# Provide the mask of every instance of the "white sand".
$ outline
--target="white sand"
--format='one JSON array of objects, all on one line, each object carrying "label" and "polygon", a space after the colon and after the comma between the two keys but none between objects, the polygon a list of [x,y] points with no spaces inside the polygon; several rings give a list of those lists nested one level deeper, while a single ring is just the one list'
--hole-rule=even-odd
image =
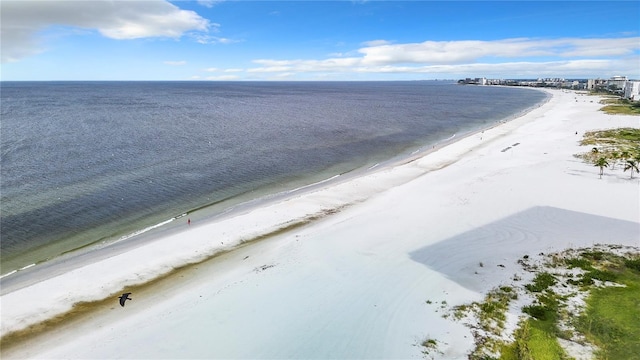
[{"label": "white sand", "polygon": [[[577,145],[586,130],[627,126],[640,127],[639,117],[605,115],[599,111],[599,98],[552,90],[553,98],[545,105],[513,121],[460,140],[415,161],[337,183],[228,218],[201,225],[185,226],[185,230],[110,253],[104,251],[97,263],[67,264],[44,281],[14,285],[0,297],[2,335],[67,311],[74,302],[113,297],[112,307],[1,354],[7,358],[423,358],[419,344],[427,338],[437,339],[441,358],[464,359],[474,344],[470,331],[462,325],[443,318],[439,304],[455,305],[481,299],[485,291],[506,282],[521,271],[515,261],[524,255],[602,243],[640,246],[640,181],[617,167],[615,171],[606,169],[603,179],[598,178],[599,169],[574,158],[573,154],[590,150]],[[197,261],[246,240],[337,209],[342,211],[226,254],[184,273],[179,281],[134,292],[124,309],[117,304],[117,293],[126,286],[144,282],[183,263]]]}]

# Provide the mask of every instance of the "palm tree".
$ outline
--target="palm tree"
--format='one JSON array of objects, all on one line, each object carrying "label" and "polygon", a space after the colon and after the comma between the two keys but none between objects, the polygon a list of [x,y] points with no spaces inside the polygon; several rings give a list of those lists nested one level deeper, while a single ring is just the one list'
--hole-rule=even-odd
[{"label": "palm tree", "polygon": [[611,167],[612,170],[615,170],[615,165],[619,159],[620,157],[619,153],[614,151],[614,152],[611,153],[612,160]]},{"label": "palm tree", "polygon": [[600,172],[599,174],[601,180],[604,171],[604,167],[610,166],[609,165],[606,158],[602,157],[600,157],[594,164],[594,166],[598,166],[600,168]]},{"label": "palm tree", "polygon": [[640,161],[640,157],[636,157],[635,159],[629,160],[626,161],[623,171],[630,170],[631,174],[630,178],[633,179],[633,175],[634,171],[640,173],[640,169],[638,168],[638,164]]},{"label": "palm tree", "polygon": [[632,156],[630,155],[629,151],[625,150],[623,151],[622,151],[620,155],[620,160],[621,158],[624,162],[625,161]]}]

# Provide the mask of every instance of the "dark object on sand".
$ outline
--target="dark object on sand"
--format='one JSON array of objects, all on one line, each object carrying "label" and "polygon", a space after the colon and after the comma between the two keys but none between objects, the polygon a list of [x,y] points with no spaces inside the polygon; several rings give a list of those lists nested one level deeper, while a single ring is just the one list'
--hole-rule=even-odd
[{"label": "dark object on sand", "polygon": [[119,302],[122,307],[126,306],[125,305],[125,301],[128,300],[132,300],[132,299],[128,297],[131,293],[130,292],[128,293],[124,293],[118,298],[120,299]]}]

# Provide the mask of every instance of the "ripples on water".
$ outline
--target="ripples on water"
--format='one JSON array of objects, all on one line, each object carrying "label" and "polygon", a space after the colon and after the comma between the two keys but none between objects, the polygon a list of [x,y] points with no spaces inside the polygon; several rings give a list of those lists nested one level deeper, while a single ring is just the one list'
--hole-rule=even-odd
[{"label": "ripples on water", "polygon": [[543,99],[545,95],[531,90],[465,86],[440,82],[379,82],[297,83],[139,82],[66,82],[24,83],[2,82],[1,177],[1,248],[4,273],[18,266],[104,239],[118,237],[166,220],[195,208],[229,199],[258,197],[268,191],[282,191],[375,163],[464,131],[482,127],[522,111]]}]

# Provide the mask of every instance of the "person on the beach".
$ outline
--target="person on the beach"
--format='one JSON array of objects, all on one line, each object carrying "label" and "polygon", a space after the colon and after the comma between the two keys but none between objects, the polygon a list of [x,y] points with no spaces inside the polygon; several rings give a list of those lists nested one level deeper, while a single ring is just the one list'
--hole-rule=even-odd
[{"label": "person on the beach", "polygon": [[191,223],[190,217],[188,220],[188,225],[192,224]]}]

